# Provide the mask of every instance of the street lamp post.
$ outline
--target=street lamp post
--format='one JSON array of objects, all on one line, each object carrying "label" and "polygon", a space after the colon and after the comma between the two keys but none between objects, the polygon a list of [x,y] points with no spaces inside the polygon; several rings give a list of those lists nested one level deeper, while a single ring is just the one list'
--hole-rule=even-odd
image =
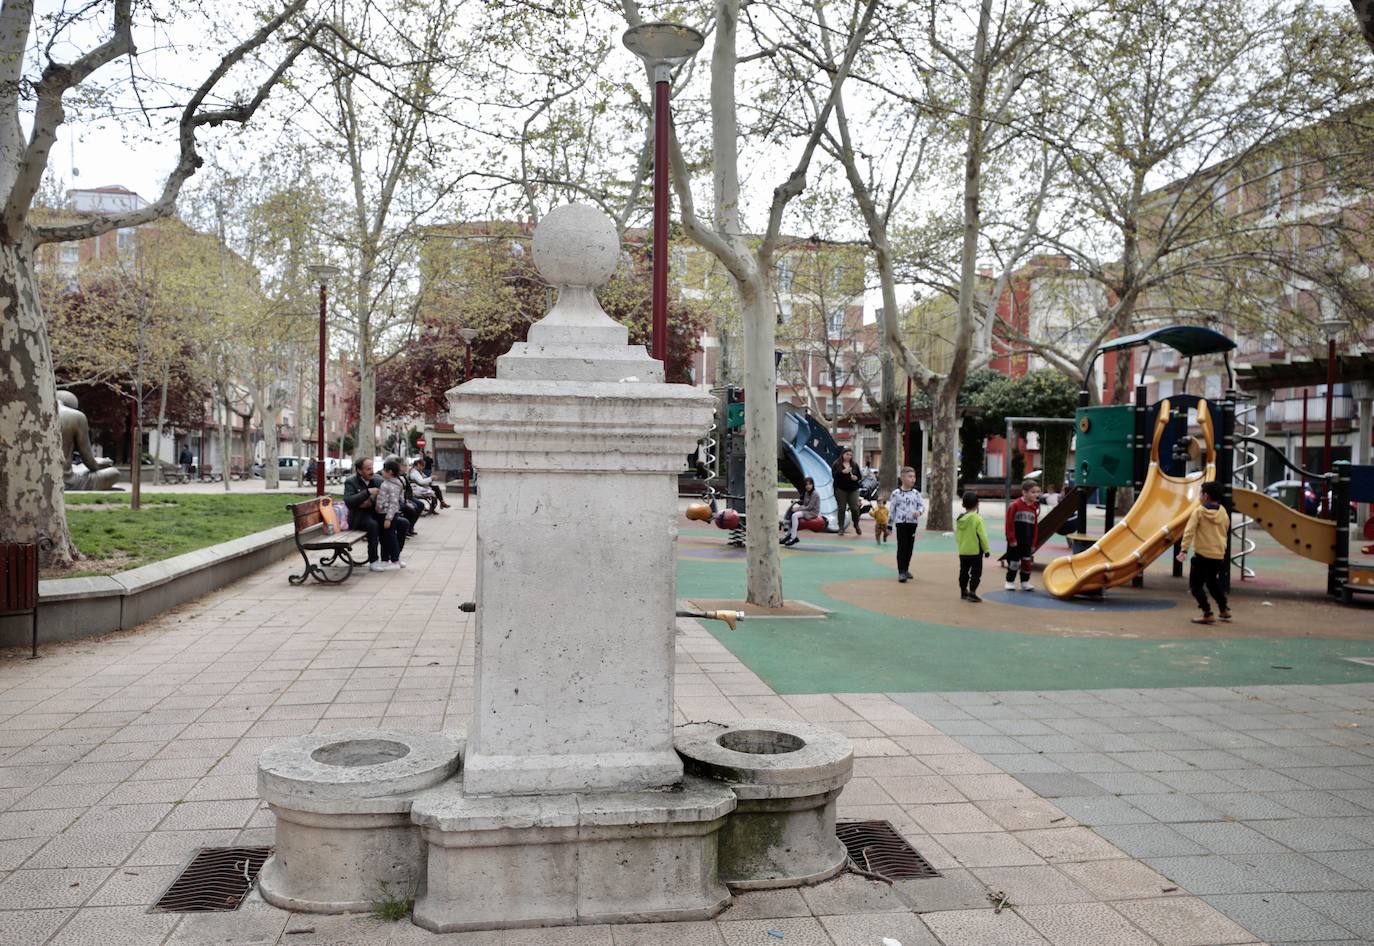
[{"label": "street lamp post", "polygon": [[[465,354],[464,383],[472,379],[472,344],[478,334],[476,330],[471,328],[463,328],[458,331],[465,344]],[[463,472],[463,508],[469,508],[470,490],[471,462],[468,446],[464,437]]]},{"label": "street lamp post", "polygon": [[[1327,337],[1327,369],[1323,458],[1322,473],[1329,475],[1332,469],[1333,409],[1334,386],[1336,375],[1336,344],[1339,336],[1349,323],[1345,320],[1338,318],[1324,319],[1320,324]],[[1330,489],[1329,482],[1324,482],[1321,515],[1327,515],[1329,506]]]},{"label": "street lamp post", "polygon": [[317,497],[323,497],[325,492],[325,464],[326,456],[324,411],[325,407],[325,381],[327,350],[327,287],[329,280],[337,276],[339,272],[338,267],[327,264],[318,264],[307,267],[319,284],[318,396],[317,407],[317,465],[315,473]]},{"label": "street lamp post", "polygon": [[633,27],[622,36],[624,45],[642,59],[650,70],[654,87],[654,204],[651,357],[667,363],[668,228],[668,183],[671,73],[673,68],[692,57],[703,45],[705,36],[691,27],[665,22],[652,22]]}]

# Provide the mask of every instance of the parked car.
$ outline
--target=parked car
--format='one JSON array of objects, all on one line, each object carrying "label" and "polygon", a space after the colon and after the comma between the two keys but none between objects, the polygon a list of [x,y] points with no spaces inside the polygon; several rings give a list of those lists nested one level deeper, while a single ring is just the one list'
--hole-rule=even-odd
[{"label": "parked car", "polygon": [[[295,456],[278,456],[278,475],[280,480],[295,480],[298,468],[303,459]],[[265,476],[265,466],[263,461],[256,461],[251,467],[251,472],[254,477],[261,478]]]}]

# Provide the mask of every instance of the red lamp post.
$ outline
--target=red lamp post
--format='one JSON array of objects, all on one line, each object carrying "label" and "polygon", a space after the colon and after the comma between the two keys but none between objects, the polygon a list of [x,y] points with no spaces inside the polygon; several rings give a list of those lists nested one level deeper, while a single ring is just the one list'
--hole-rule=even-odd
[{"label": "red lamp post", "polygon": [[327,264],[318,264],[307,267],[319,284],[318,396],[317,407],[317,463],[315,474],[317,497],[323,497],[325,492],[325,462],[326,456],[324,411],[325,413],[325,383],[327,352],[327,284],[330,279],[336,277],[339,271],[337,267]]},{"label": "red lamp post", "polygon": [[[465,344],[465,354],[464,383],[472,379],[472,343],[478,334],[476,330],[471,328],[463,328],[458,331]],[[463,470],[463,508],[469,508],[470,494],[471,460],[468,446],[464,437]]]},{"label": "red lamp post", "polygon": [[651,357],[666,363],[667,348],[669,194],[668,189],[671,72],[673,68],[692,57],[703,45],[705,36],[690,27],[666,22],[654,22],[632,27],[623,36],[623,44],[641,58],[650,69],[654,85],[654,202]]}]

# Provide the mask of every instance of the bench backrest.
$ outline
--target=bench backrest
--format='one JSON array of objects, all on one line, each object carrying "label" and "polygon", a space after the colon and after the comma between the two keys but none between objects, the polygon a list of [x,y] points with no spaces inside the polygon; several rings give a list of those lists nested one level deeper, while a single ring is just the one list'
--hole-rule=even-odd
[{"label": "bench backrest", "polygon": [[299,533],[322,524],[322,519],[318,499],[312,499],[290,504],[286,507],[292,512],[295,530]]},{"label": "bench backrest", "polygon": [[37,548],[35,544],[8,544],[0,544],[0,612],[30,611],[38,607],[38,571]]}]

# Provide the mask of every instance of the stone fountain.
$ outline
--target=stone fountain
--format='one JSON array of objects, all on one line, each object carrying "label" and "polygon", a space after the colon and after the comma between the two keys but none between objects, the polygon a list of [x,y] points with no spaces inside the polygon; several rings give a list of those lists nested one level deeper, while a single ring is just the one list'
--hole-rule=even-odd
[{"label": "stone fountain", "polygon": [[265,899],[282,906],[325,912],[352,910],[399,884],[415,892],[414,922],[435,931],[571,924],[699,919],[712,916],[730,902],[729,884],[741,887],[813,883],[842,869],[845,854],[834,836],[834,804],[852,768],[852,751],[844,737],[811,727],[755,720],[739,726],[673,730],[677,473],[711,420],[715,399],[691,386],[663,384],[663,368],[600,308],[593,291],[611,277],[621,254],[611,219],[588,205],[568,205],[545,216],[534,236],[535,265],[560,294],[555,308],[497,362],[496,378],[471,380],[448,392],[452,417],[472,450],[483,484],[477,522],[475,694],[471,726],[464,735],[366,731],[307,736],[266,750],[260,764],[259,787],[278,817],[278,848],[260,880]]}]

